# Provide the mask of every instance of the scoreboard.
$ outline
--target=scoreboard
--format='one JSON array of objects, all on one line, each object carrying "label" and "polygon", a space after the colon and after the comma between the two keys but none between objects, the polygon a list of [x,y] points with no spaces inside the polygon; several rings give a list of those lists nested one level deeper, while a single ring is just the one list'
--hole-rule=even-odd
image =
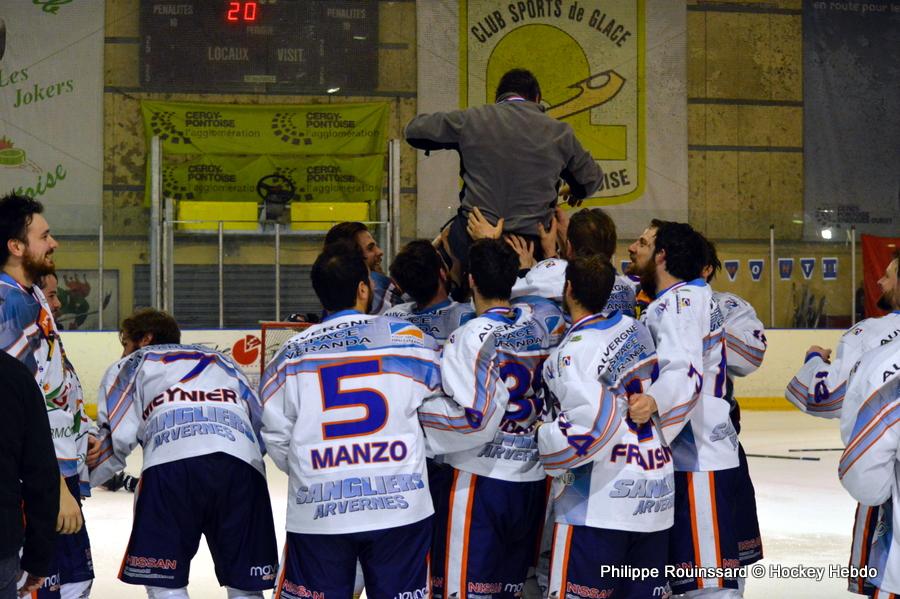
[{"label": "scoreboard", "polygon": [[141,52],[140,79],[142,88],[148,91],[175,92],[251,92],[317,94],[331,93],[338,88],[342,91],[361,92],[374,90],[378,83],[378,0],[140,0]]}]

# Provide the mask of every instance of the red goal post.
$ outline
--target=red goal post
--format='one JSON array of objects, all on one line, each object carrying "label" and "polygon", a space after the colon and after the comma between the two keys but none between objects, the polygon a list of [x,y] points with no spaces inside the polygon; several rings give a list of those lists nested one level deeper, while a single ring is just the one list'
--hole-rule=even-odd
[{"label": "red goal post", "polygon": [[278,351],[290,338],[309,327],[312,323],[300,322],[290,322],[268,321],[260,323],[261,328],[260,339],[261,343],[260,360],[259,366],[257,372],[257,376],[261,377],[267,364],[272,360]]}]

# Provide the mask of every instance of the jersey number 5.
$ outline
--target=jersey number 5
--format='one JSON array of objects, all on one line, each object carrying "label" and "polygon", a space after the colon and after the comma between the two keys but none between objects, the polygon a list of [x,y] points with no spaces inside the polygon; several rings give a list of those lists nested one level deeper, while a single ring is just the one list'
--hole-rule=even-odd
[{"label": "jersey number 5", "polygon": [[382,429],[387,422],[388,406],[386,397],[375,389],[365,388],[341,391],[341,382],[351,378],[380,374],[380,367],[377,359],[339,364],[320,368],[319,375],[322,393],[323,411],[360,407],[365,408],[366,414],[363,418],[348,420],[336,420],[322,423],[323,440],[369,435]]}]

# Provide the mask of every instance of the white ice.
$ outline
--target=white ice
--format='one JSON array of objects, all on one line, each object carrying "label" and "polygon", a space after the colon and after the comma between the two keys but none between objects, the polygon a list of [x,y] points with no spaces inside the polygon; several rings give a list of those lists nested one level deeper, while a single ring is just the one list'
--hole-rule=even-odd
[{"label": "white ice", "polygon": [[[744,412],[741,439],[748,454],[819,457],[820,462],[751,457],[749,463],[756,491],[765,555],[764,564],[822,566],[847,565],[855,504],[837,480],[838,451],[796,453],[788,449],[840,448],[837,421],[826,421],[794,412]],[[92,596],[101,599],[145,598],[143,588],[124,584],[116,578],[131,528],[133,494],[122,491],[111,493],[98,488],[85,505],[84,511],[92,543],[96,579]],[[813,598],[859,597],[846,592],[846,579],[832,577],[821,580],[764,578],[748,580],[746,599]],[[192,563],[189,591],[194,599],[225,597],[224,589],[219,588],[206,544],[201,541],[201,548]],[[267,464],[279,549],[284,539],[287,479],[272,463]],[[129,459],[129,473],[140,472],[140,452]]]}]

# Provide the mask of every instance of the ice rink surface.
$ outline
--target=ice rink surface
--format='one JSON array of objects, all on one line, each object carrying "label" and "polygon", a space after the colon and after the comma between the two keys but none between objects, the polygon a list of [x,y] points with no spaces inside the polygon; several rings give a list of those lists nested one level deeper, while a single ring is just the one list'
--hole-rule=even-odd
[{"label": "ice rink surface", "polygon": [[[744,412],[742,422],[742,442],[748,454],[819,457],[820,462],[750,457],[749,464],[755,486],[766,559],[762,563],[770,567],[847,565],[855,504],[837,480],[838,451],[797,453],[789,449],[837,448],[841,446],[837,421],[819,419],[792,412]],[[131,526],[133,494],[122,491],[112,493],[99,489],[85,504],[86,521],[91,538],[96,575],[92,596],[99,599],[140,598],[146,596],[142,588],[121,583],[116,577],[127,542]],[[828,577],[822,580],[767,577],[748,581],[745,597],[749,599],[823,599],[860,596],[846,592],[846,579]],[[202,541],[201,548],[193,561],[189,590],[194,599],[226,597],[215,578],[211,558]],[[268,462],[268,477],[280,547],[284,537],[287,477]],[[137,474],[140,467],[140,455],[137,451],[129,460],[129,473]]]}]

